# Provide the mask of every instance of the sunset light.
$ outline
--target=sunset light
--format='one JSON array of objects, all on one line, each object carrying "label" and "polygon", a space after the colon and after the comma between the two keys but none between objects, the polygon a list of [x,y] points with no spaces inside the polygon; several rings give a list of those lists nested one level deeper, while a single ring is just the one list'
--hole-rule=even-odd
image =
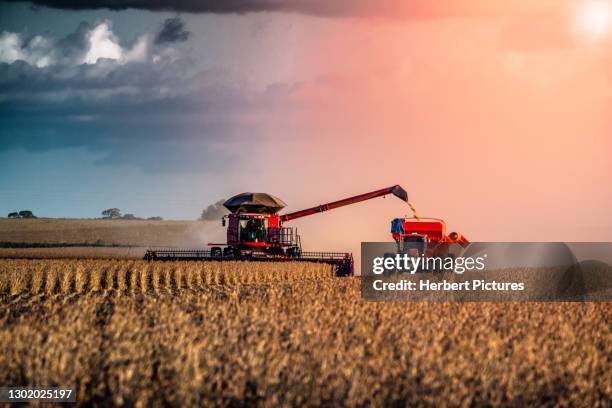
[{"label": "sunset light", "polygon": [[391,406],[612,407],[612,0],[0,0],[0,405],[70,403],[73,408],[118,406],[221,407],[386,407]]},{"label": "sunset light", "polygon": [[595,40],[600,39],[606,36],[610,33],[610,26],[612,22],[612,3],[608,0],[593,0],[589,1],[586,1],[579,4],[579,10],[577,15],[576,28],[579,33],[591,39]]}]

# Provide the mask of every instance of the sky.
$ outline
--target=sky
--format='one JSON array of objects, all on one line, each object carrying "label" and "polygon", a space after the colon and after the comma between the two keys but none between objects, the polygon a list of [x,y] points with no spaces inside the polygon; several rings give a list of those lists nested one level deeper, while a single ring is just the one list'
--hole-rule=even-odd
[{"label": "sky", "polygon": [[[279,196],[294,210],[396,184],[402,185],[421,214],[445,219],[452,230],[459,230],[472,240],[535,241],[612,241],[612,200],[610,155],[612,140],[612,0],[468,1],[357,1],[249,0],[238,2],[198,1],[39,0],[32,2],[0,1],[0,214],[27,208],[44,217],[97,217],[104,208],[116,207],[139,216],[162,216],[169,219],[195,219],[209,204],[244,191],[263,191]],[[295,221],[305,238],[323,247],[344,249],[348,242],[387,240],[390,219],[410,213],[406,205],[391,197]]]}]

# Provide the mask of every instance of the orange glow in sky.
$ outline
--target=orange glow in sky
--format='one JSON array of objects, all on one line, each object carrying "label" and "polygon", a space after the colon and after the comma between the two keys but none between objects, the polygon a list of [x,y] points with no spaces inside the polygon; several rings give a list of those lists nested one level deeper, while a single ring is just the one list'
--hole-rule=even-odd
[{"label": "orange glow in sky", "polygon": [[[74,11],[21,9],[17,15],[29,13],[44,37],[49,24],[45,18],[56,16],[56,29],[65,26],[63,18],[73,18],[74,28],[86,17],[92,21],[91,50],[66,70],[41,58],[45,43],[26,40],[30,33],[4,34],[0,58],[12,63],[24,52],[38,65],[72,78],[73,93],[60,75],[48,86],[46,73],[27,86],[13,84],[6,95],[22,112],[14,133],[4,132],[4,145],[16,146],[4,156],[14,156],[4,186],[26,185],[36,194],[47,187],[56,196],[57,184],[76,185],[69,177],[110,169],[119,172],[126,194],[119,194],[112,177],[97,177],[109,183],[104,193],[112,196],[108,206],[129,207],[114,201],[116,196],[137,197],[131,190],[139,187],[143,198],[156,191],[147,209],[154,215],[176,196],[188,204],[177,203],[174,217],[194,217],[208,204],[243,191],[264,191],[281,197],[292,211],[393,185],[402,185],[421,214],[445,219],[450,229],[480,241],[612,241],[612,209],[612,0],[390,0],[312,1],[255,2],[283,6],[259,12],[244,11],[240,6],[251,2],[230,2],[238,11],[182,13],[189,40],[165,46],[152,44],[155,32],[142,33],[163,22],[162,15],[132,9],[117,13],[102,9],[92,15]],[[389,220],[411,212],[399,199],[373,201],[294,221],[303,235],[306,249],[358,250],[359,241],[389,241]],[[68,148],[88,146],[92,156],[60,160],[49,154],[46,161],[34,156],[41,145],[57,145],[67,128],[71,132],[64,141]],[[22,163],[50,163],[54,171],[63,169],[58,163],[80,163],[75,171],[57,173]],[[64,128],[54,119],[62,100],[68,97]],[[53,58],[64,62],[61,37],[56,38]],[[52,96],[58,100],[41,117],[29,114],[47,105]],[[18,148],[30,141],[35,148],[22,160]],[[97,201],[99,187],[78,179]],[[21,95],[39,87],[32,106]],[[57,207],[71,208],[79,200],[59,199]],[[141,18],[142,30],[131,29],[131,18]],[[141,166],[124,175],[123,171],[137,161]],[[7,81],[21,81],[20,70]],[[31,126],[38,136],[27,138]],[[29,174],[30,183],[20,181],[24,174]]]},{"label": "orange glow in sky", "polygon": [[[319,79],[296,90],[290,103],[304,107],[289,115],[277,115],[269,131],[294,136],[297,140],[275,139],[275,146],[282,146],[288,168],[299,174],[299,186],[287,181],[284,174],[266,173],[266,179],[275,180],[285,192],[279,192],[294,208],[398,183],[407,189],[421,213],[446,219],[451,229],[456,229],[477,240],[530,240],[575,241],[612,239],[612,199],[610,155],[612,151],[612,64],[609,37],[609,2],[571,2],[549,2],[534,11],[527,2],[509,8],[509,13],[490,12],[463,17],[384,20],[376,18],[349,19],[320,24],[322,28],[303,41],[296,67]],[[387,240],[387,220],[410,212],[400,204],[388,200],[383,203],[372,203],[299,222],[301,228],[332,245],[346,242],[350,230],[361,240]],[[343,225],[342,239],[326,224]],[[581,28],[577,33],[573,21]]]},{"label": "orange glow in sky", "polygon": [[610,26],[612,22],[612,3],[608,0],[587,0],[578,5],[577,18],[577,28],[580,33],[585,35],[591,39],[600,39],[610,34]]}]

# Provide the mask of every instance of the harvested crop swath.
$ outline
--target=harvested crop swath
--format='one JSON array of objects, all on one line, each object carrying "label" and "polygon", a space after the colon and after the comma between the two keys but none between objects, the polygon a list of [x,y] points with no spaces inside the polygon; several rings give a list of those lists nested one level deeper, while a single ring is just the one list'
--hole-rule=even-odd
[{"label": "harvested crop swath", "polygon": [[130,293],[174,291],[184,289],[199,289],[212,285],[260,284],[279,282],[289,283],[293,282],[333,278],[333,271],[331,266],[325,264],[252,262],[148,262],[136,260],[0,260],[0,293],[15,295],[93,293],[113,291]]}]

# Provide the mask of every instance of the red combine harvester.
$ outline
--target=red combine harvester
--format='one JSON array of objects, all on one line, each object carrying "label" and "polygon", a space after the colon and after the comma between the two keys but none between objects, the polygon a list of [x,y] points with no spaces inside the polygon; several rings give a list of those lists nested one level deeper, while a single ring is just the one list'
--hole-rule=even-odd
[{"label": "red combine harvester", "polygon": [[353,275],[353,258],[351,253],[323,252],[302,252],[301,241],[296,228],[284,226],[284,223],[296,219],[391,194],[408,203],[408,197],[406,192],[399,184],[391,187],[378,190],[287,214],[278,214],[286,205],[283,201],[271,195],[263,193],[242,193],[227,200],[224,205],[231,213],[222,218],[222,226],[227,225],[227,244],[209,244],[210,250],[169,248],[160,249],[152,248],[146,251],[145,260],[191,260],[214,261],[237,260],[262,261],[301,261],[334,264],[338,276]]},{"label": "red combine harvester", "polygon": [[443,220],[434,218],[424,218],[418,217],[415,212],[415,217],[397,218],[391,221],[391,234],[397,245],[397,253],[406,253],[415,256],[423,255],[427,257],[445,257],[449,255],[449,250],[453,244],[458,244],[464,248],[470,243],[463,235],[456,232],[446,233],[446,224]]}]

